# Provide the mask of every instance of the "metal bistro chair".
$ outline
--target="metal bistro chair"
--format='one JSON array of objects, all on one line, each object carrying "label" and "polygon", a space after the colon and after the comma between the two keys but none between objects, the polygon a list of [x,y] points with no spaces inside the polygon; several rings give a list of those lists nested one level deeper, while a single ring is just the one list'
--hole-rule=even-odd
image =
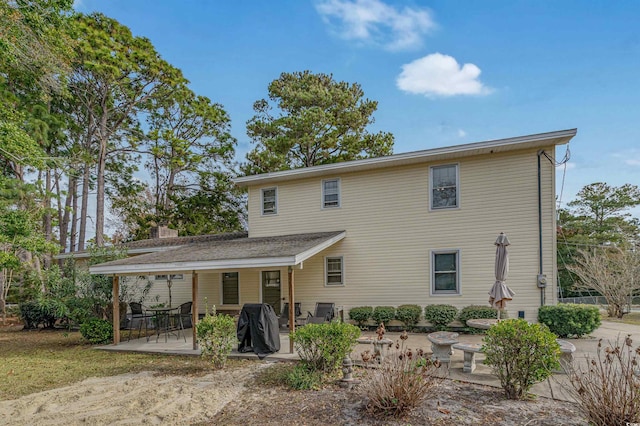
[{"label": "metal bistro chair", "polygon": [[179,333],[181,330],[186,343],[186,335],[183,329],[192,327],[192,312],[191,314],[193,302],[189,301],[184,303],[179,306],[177,315],[176,313],[174,318],[178,320],[179,328]]},{"label": "metal bistro chair", "polygon": [[311,323],[314,324],[319,324],[332,321],[334,317],[335,303],[328,303],[318,302],[316,304],[315,311],[313,315],[309,311],[307,318],[307,324]]},{"label": "metal bistro chair", "polygon": [[[289,304],[288,302],[284,304],[283,310],[281,315],[278,319],[279,327],[284,328],[288,327],[289,323]],[[295,320],[297,324],[298,318],[302,316],[301,306],[301,302],[295,302],[294,304],[295,316]]]},{"label": "metal bistro chair", "polygon": [[130,341],[131,336],[135,321],[136,319],[138,322],[138,338],[140,338],[142,326],[144,322],[145,334],[147,336],[147,319],[153,317],[144,311],[141,303],[134,302],[130,302],[129,305],[131,312],[131,318],[127,328],[129,331],[128,341]]}]

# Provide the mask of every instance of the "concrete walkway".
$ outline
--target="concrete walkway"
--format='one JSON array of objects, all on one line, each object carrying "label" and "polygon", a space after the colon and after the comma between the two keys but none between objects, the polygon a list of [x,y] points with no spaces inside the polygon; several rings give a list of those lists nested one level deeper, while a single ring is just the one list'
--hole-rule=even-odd
[{"label": "concrete walkway", "polygon": [[[607,321],[604,321],[601,327],[590,336],[579,339],[566,339],[575,345],[576,349],[574,357],[577,362],[584,361],[585,356],[595,357],[598,341],[601,337],[605,344],[609,342],[615,343],[619,336],[622,340],[630,333],[634,347],[640,346],[640,326]],[[155,335],[147,342],[146,338],[136,339],[127,342],[123,342],[116,346],[112,345],[97,347],[102,350],[187,355],[200,355],[200,351],[192,349],[191,333],[187,332],[186,343],[182,337],[169,336],[167,343],[162,336],[156,344]],[[484,355],[476,354],[476,370],[472,373],[466,373],[462,372],[463,362],[463,353],[456,349],[448,367],[448,375],[449,379],[497,387],[501,387],[497,377],[491,373],[491,368],[483,364]],[[568,391],[568,383],[565,374],[554,374],[549,380],[535,385],[532,390],[537,395],[566,400],[573,400]],[[298,359],[298,355],[289,353],[289,337],[287,333],[280,333],[281,350],[265,358],[266,361],[289,361]],[[431,353],[431,345],[425,333],[411,333],[405,343],[405,347],[415,350],[421,348],[427,352]],[[482,343],[483,335],[460,334],[459,342],[470,343]],[[354,361],[360,361],[361,353],[371,348],[371,344],[357,344],[351,356]],[[258,359],[254,353],[239,353],[235,350],[231,354],[231,358]],[[399,338],[400,333],[389,332],[384,336],[396,342]],[[375,332],[363,332],[362,336],[375,336]]]}]

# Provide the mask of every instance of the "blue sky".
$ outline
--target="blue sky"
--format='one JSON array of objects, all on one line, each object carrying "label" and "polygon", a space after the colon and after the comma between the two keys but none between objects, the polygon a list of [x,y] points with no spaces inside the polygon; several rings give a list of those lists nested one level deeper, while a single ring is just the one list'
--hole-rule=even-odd
[{"label": "blue sky", "polygon": [[[223,105],[232,119],[232,132],[238,141],[238,160],[252,147],[245,131],[245,122],[253,115],[252,102],[267,96],[267,85],[282,73],[306,70],[333,74],[336,80],[360,83],[367,97],[379,102],[372,129],[392,132],[396,139],[394,153],[573,128],[579,132],[570,145],[571,159],[567,168],[562,201],[564,205],[585,185],[600,180],[613,185],[640,184],[640,25],[640,1],[444,1],[338,0],[258,1],[76,0],[76,9],[84,13],[99,11],[130,27],[135,35],[148,37],[163,57],[184,72],[195,92]],[[558,170],[558,191],[562,180],[562,170]],[[558,159],[564,155],[565,147],[558,148]]]}]

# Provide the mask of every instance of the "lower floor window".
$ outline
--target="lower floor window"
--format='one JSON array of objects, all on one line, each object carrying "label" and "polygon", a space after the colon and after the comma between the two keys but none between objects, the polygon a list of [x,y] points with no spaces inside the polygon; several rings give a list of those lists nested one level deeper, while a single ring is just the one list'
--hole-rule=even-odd
[{"label": "lower floor window", "polygon": [[459,251],[455,250],[453,251],[436,251],[432,252],[431,260],[432,268],[432,294],[460,294],[459,281]]},{"label": "lower floor window", "polygon": [[239,281],[238,272],[227,272],[222,274],[222,304],[236,305],[239,304]]},{"label": "lower floor window", "polygon": [[326,272],[326,285],[344,285],[343,261],[343,257],[327,257],[325,266]]}]

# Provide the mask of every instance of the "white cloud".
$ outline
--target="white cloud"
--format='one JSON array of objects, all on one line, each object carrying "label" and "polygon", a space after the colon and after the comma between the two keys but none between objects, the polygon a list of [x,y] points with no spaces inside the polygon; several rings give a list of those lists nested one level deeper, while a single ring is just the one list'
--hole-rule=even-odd
[{"label": "white cloud", "polygon": [[562,168],[566,166],[566,170],[572,170],[576,169],[576,164],[572,162],[567,162],[567,163],[556,166],[558,168]]},{"label": "white cloud", "polygon": [[470,63],[465,64],[461,67],[454,57],[438,53],[434,53],[402,66],[402,71],[396,81],[398,88],[406,92],[424,95],[428,97],[445,97],[459,95],[485,95],[491,93],[492,89],[484,85],[479,79],[481,72],[480,68]]},{"label": "white cloud", "polygon": [[436,27],[435,23],[428,9],[405,7],[401,9],[388,5],[379,0],[322,0],[316,4],[316,9],[326,23],[332,26],[335,31],[341,38],[379,45],[390,50],[400,50],[418,47],[422,44],[422,36]]},{"label": "white cloud", "polygon": [[627,165],[634,167],[640,167],[640,150],[636,149],[629,149],[619,152],[611,153],[612,158],[620,159]]},{"label": "white cloud", "polygon": [[467,132],[462,129],[458,129],[457,133],[458,135],[458,137],[462,138],[466,136],[467,134]]}]

